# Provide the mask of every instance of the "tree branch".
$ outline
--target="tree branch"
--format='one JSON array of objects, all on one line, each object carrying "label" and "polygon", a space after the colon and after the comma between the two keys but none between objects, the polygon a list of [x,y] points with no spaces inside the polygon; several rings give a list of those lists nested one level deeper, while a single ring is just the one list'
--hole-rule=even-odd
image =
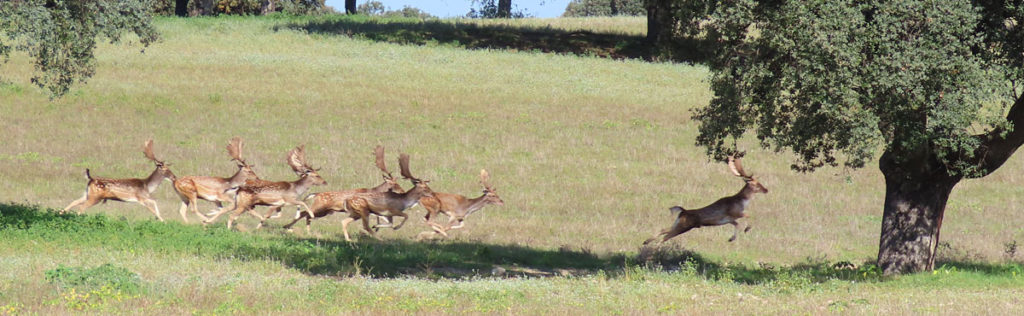
[{"label": "tree branch", "polygon": [[[1008,132],[1004,129],[998,128],[986,134],[978,135],[982,142],[980,146],[975,151],[975,155],[973,159],[980,168],[981,172],[975,176],[971,176],[971,178],[978,178],[983,177],[993,172],[1006,162],[1024,142],[1024,96],[1019,96],[1011,108],[1006,118],[1012,125],[1012,130]],[[1000,135],[1006,133],[1005,138]]]}]

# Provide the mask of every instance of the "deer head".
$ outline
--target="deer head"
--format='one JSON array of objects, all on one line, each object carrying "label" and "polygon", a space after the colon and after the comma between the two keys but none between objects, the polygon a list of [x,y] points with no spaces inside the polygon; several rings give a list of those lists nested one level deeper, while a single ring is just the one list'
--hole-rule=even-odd
[{"label": "deer head", "polygon": [[287,158],[287,163],[300,178],[309,178],[314,185],[323,185],[327,182],[317,173],[317,169],[310,167],[305,158],[304,145],[301,145],[289,151]]},{"label": "deer head", "polygon": [[748,175],[743,169],[740,159],[733,156],[728,156],[728,162],[730,169],[734,175],[742,178],[746,182],[747,186],[751,188],[754,193],[767,193],[769,189],[767,189],[752,176],[754,175]]},{"label": "deer head", "polygon": [[410,192],[417,189],[423,191],[425,196],[429,197],[433,197],[433,191],[428,187],[429,180],[424,180],[414,177],[409,170],[409,156],[403,152],[399,158],[400,170],[402,177],[409,180],[416,186]]},{"label": "deer head", "polygon": [[481,169],[480,177],[481,179],[480,183],[484,188],[483,192],[484,196],[486,202],[501,206],[504,205],[503,200],[499,197],[494,188],[490,186],[488,182],[489,178],[489,173],[485,169]]},{"label": "deer head", "polygon": [[143,154],[150,160],[154,162],[157,169],[154,172],[156,175],[168,180],[173,181],[177,179],[173,172],[169,168],[170,164],[164,162],[164,161],[157,159],[153,152],[152,145],[153,141],[154,140],[150,139],[145,142],[143,149]]},{"label": "deer head", "polygon": [[397,181],[387,169],[385,162],[384,151],[384,147],[379,145],[375,149],[375,160],[377,167],[381,170],[383,178],[389,190],[396,193],[400,193],[404,192],[404,190]]},{"label": "deer head", "polygon": [[232,157],[231,161],[235,161],[240,171],[245,174],[248,179],[254,179],[258,178],[252,168],[253,166],[248,164],[243,158],[242,153],[243,144],[241,137],[233,137],[230,141],[227,147],[227,150],[230,157]]}]

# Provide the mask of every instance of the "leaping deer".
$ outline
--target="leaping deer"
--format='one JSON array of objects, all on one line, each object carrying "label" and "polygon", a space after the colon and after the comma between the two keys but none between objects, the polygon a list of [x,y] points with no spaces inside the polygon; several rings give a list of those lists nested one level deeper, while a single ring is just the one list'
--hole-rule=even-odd
[{"label": "leaping deer", "polygon": [[[663,230],[652,238],[646,240],[643,244],[648,244],[664,236],[659,243],[662,243],[676,236],[684,233],[692,229],[704,226],[715,226],[729,224],[734,225],[734,235],[727,241],[731,242],[736,239],[739,231],[737,220],[746,216],[744,209],[756,193],[768,193],[767,189],[751,175],[745,173],[739,159],[729,156],[728,161],[731,172],[745,181],[744,187],[735,195],[722,198],[707,206],[694,210],[686,210],[679,206],[674,206],[669,209],[676,215],[676,219],[672,226]],[[747,233],[752,227],[748,224],[743,231]]]},{"label": "leaping deer", "polygon": [[98,203],[110,200],[129,202],[136,202],[143,205],[153,213],[160,221],[164,221],[160,214],[156,201],[151,198],[150,194],[155,191],[161,182],[166,179],[172,181],[176,179],[168,164],[156,158],[152,150],[152,139],[145,141],[143,149],[144,156],[155,163],[156,169],[145,179],[123,179],[95,178],[91,177],[90,170],[86,169],[85,175],[88,180],[87,189],[82,197],[72,202],[59,213],[64,213],[73,207],[78,206],[78,215],[88,208]]},{"label": "leaping deer", "polygon": [[237,165],[238,169],[235,174],[227,178],[204,176],[188,176],[179,178],[174,181],[174,187],[182,202],[179,212],[184,222],[188,222],[186,211],[191,208],[194,213],[204,221],[209,219],[198,211],[197,200],[200,199],[212,202],[217,206],[213,214],[223,211],[223,203],[233,201],[233,194],[229,194],[230,189],[240,186],[250,179],[258,179],[251,166],[242,158],[242,138],[234,137],[230,141],[227,147],[228,154]]},{"label": "leaping deer", "polygon": [[[235,199],[235,205],[227,222],[229,230],[238,215],[251,210],[254,206],[263,205],[272,207],[265,217],[257,215],[261,220],[257,228],[261,228],[265,221],[275,210],[287,205],[300,205],[311,216],[313,215],[308,206],[297,198],[314,185],[323,185],[327,182],[317,173],[317,169],[310,167],[305,158],[304,145],[300,145],[288,153],[287,160],[288,164],[299,177],[296,181],[288,182],[252,181],[239,187]],[[228,211],[226,209],[204,221],[204,225],[209,223]]]},{"label": "leaping deer", "polygon": [[397,193],[392,191],[357,193],[344,200],[344,211],[350,215],[341,222],[346,241],[351,241],[347,228],[348,224],[358,219],[362,219],[363,227],[372,237],[378,238],[369,226],[368,218],[370,214],[381,216],[396,216],[403,217],[402,223],[394,227],[396,230],[403,226],[408,217],[403,211],[417,204],[422,197],[433,197],[433,191],[428,187],[429,180],[423,180],[412,176],[408,165],[409,156],[404,153],[400,155],[399,162],[403,178],[410,180],[414,186],[411,190],[403,193]]},{"label": "leaping deer", "polygon": [[377,186],[372,188],[363,188],[350,190],[322,192],[310,195],[306,199],[313,199],[313,203],[310,208],[315,216],[311,217],[306,213],[302,213],[291,222],[282,228],[289,229],[300,220],[306,218],[306,230],[307,234],[311,234],[311,220],[329,215],[335,212],[341,212],[345,211],[345,203],[347,199],[358,193],[374,192],[379,193],[391,191],[397,193],[404,193],[405,191],[387,169],[384,158],[384,150],[383,146],[377,146],[374,151],[376,166],[381,170],[384,182]]},{"label": "leaping deer", "polygon": [[[433,229],[435,233],[448,237],[447,231],[463,227],[465,217],[479,210],[489,204],[494,204],[500,206],[504,205],[503,201],[497,194],[495,189],[488,183],[489,175],[487,171],[482,169],[480,173],[480,184],[484,187],[483,194],[479,197],[471,199],[461,195],[448,193],[434,192],[433,197],[425,197],[420,199],[420,204],[426,208],[428,212],[425,217],[428,224]],[[432,222],[431,219],[436,217],[438,213],[444,213],[449,219],[447,224],[443,226],[439,224]],[[457,222],[458,226],[452,226]]]}]

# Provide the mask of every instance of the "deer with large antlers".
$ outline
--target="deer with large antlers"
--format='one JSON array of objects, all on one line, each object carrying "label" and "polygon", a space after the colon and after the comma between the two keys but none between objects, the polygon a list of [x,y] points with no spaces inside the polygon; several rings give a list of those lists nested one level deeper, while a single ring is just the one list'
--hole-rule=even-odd
[{"label": "deer with large antlers", "polygon": [[[482,169],[480,173],[480,183],[483,187],[483,194],[476,198],[468,198],[464,196],[456,194],[438,192],[434,192],[433,197],[424,197],[420,199],[420,204],[426,208],[428,212],[425,217],[428,224],[432,228],[434,233],[448,237],[447,231],[463,227],[465,217],[481,209],[488,204],[494,204],[500,206],[504,205],[503,201],[497,194],[495,189],[488,183],[489,175],[487,171]],[[440,213],[444,213],[449,219],[447,224],[443,226],[431,221]],[[458,225],[453,226],[456,222]]]},{"label": "deer with large antlers", "polygon": [[155,191],[161,182],[166,179],[172,181],[176,179],[168,164],[161,160],[157,159],[152,150],[152,139],[145,141],[143,149],[144,155],[156,165],[156,169],[145,179],[115,179],[92,177],[88,168],[84,174],[88,180],[87,189],[84,195],[67,206],[59,213],[64,213],[74,207],[79,206],[77,213],[81,214],[86,209],[98,203],[110,200],[129,202],[136,202],[144,206],[152,212],[160,221],[165,221],[160,214],[158,206],[155,200],[151,198],[150,194]]},{"label": "deer with large antlers", "polygon": [[[246,184],[239,187],[235,197],[235,205],[227,222],[229,230],[237,216],[250,210],[257,205],[263,205],[272,207],[266,216],[256,216],[261,219],[257,229],[263,226],[266,219],[278,209],[286,205],[299,205],[312,216],[313,214],[310,210],[308,205],[297,198],[314,185],[323,185],[327,182],[307,163],[303,144],[288,152],[287,160],[288,164],[299,177],[299,179],[289,182],[252,181],[251,184]],[[205,220],[204,224],[209,223],[228,211],[224,210]]]},{"label": "deer with large antlers", "polygon": [[433,196],[433,191],[428,187],[429,180],[423,180],[412,176],[409,170],[409,156],[404,153],[400,155],[399,162],[402,176],[412,182],[414,186],[411,190],[403,193],[397,193],[392,191],[356,193],[344,200],[342,211],[347,212],[349,216],[342,220],[342,226],[346,241],[351,241],[348,231],[347,225],[356,220],[361,219],[365,230],[374,238],[378,238],[369,226],[368,218],[370,214],[381,216],[394,216],[403,217],[403,222],[392,228],[398,230],[409,218],[403,211],[419,203],[420,198]]},{"label": "deer with large antlers", "polygon": [[[643,243],[646,245],[660,238],[662,243],[676,236],[684,233],[692,229],[704,226],[717,226],[731,223],[734,227],[734,235],[727,241],[731,242],[736,239],[739,231],[739,224],[737,220],[747,216],[744,212],[745,208],[756,193],[768,193],[767,189],[751,175],[745,173],[739,159],[729,156],[728,162],[730,169],[734,175],[742,178],[745,182],[744,187],[735,195],[722,198],[707,206],[694,210],[686,210],[679,206],[673,206],[670,210],[676,215],[676,219],[672,226],[663,230],[658,234]],[[752,227],[748,224],[743,231],[747,233]]]},{"label": "deer with large antlers", "polygon": [[228,154],[236,164],[238,168],[235,174],[227,178],[204,176],[189,176],[181,177],[174,181],[174,187],[182,202],[179,212],[184,222],[188,222],[186,211],[190,209],[205,222],[208,218],[198,211],[197,200],[200,199],[212,202],[218,207],[213,212],[218,213],[223,210],[223,203],[233,201],[233,195],[229,194],[230,190],[240,186],[250,179],[259,179],[251,167],[242,157],[242,139],[238,137],[233,137],[227,147]]},{"label": "deer with large antlers", "polygon": [[312,219],[322,217],[345,210],[345,203],[347,199],[358,193],[374,192],[379,193],[391,191],[397,193],[404,193],[405,191],[388,170],[385,163],[383,146],[377,146],[374,152],[376,165],[381,172],[384,182],[377,186],[372,188],[363,188],[350,190],[322,192],[310,195],[306,199],[313,199],[313,203],[310,208],[315,216],[310,217],[308,213],[302,213],[290,223],[284,226],[285,229],[289,229],[302,218],[306,219],[306,230],[307,234],[311,233],[311,223]]}]

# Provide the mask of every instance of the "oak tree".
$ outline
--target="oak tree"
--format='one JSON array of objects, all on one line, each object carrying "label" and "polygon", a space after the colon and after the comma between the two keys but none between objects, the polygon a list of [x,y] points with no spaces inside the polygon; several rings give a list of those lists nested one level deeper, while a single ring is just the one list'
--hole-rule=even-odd
[{"label": "oak tree", "polygon": [[715,11],[701,26],[719,48],[709,64],[714,97],[709,105],[694,112],[700,124],[697,144],[707,147],[709,154],[721,158],[737,149],[732,141],[752,131],[763,147],[795,152],[794,170],[811,171],[824,165],[860,168],[876,156],[886,182],[878,260],[879,267],[888,275],[933,269],[945,207],[951,191],[962,178],[982,178],[999,168],[1024,141],[1024,101],[1019,84],[1024,78],[1024,6],[1021,1],[787,1],[715,0]]}]

